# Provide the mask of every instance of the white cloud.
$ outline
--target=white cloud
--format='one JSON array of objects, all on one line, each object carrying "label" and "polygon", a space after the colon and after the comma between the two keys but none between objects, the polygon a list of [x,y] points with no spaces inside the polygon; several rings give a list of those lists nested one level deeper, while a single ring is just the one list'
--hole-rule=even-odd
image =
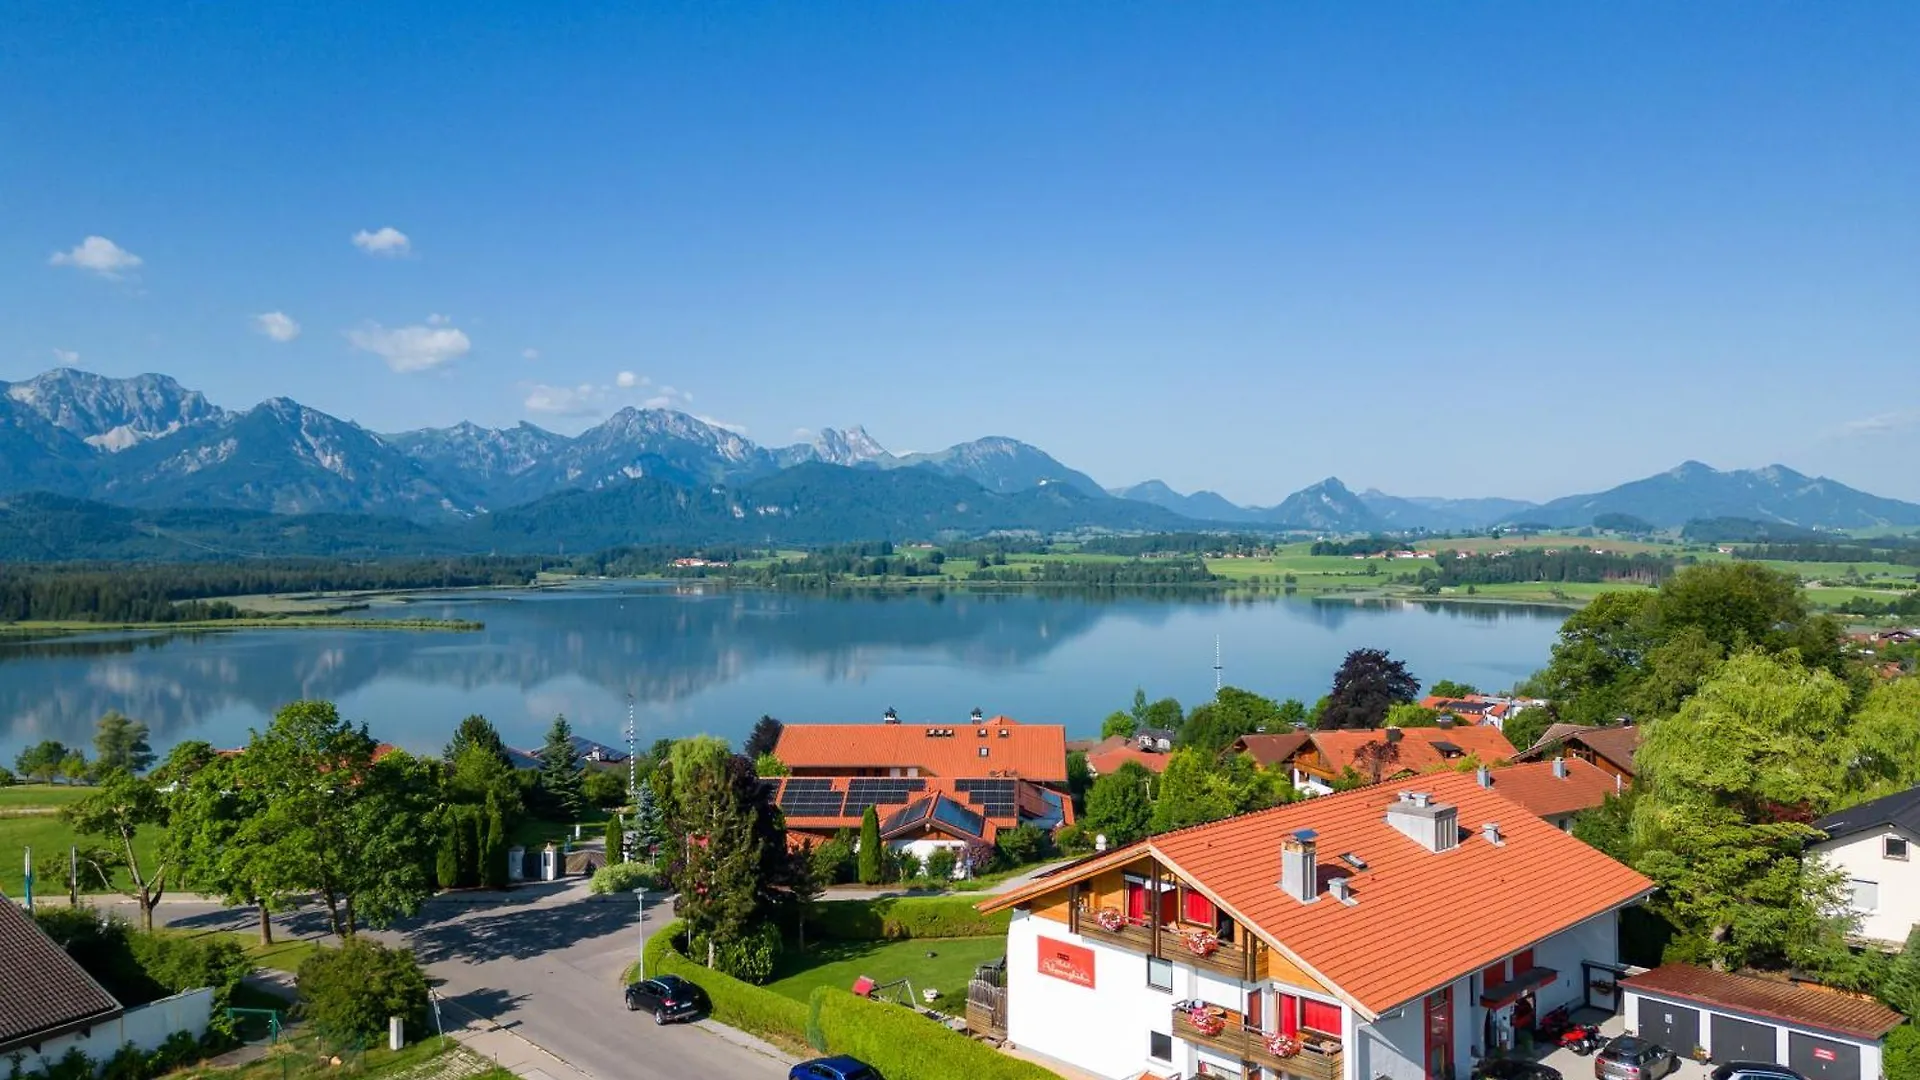
[{"label": "white cloud", "polygon": [[576,387],[565,387],[537,384],[532,387],[523,405],[528,411],[554,416],[583,417],[598,416],[602,410],[600,403],[605,395],[604,388],[584,383]]},{"label": "white cloud", "polygon": [[540,351],[535,348],[529,347],[522,350],[521,355],[525,360],[532,361],[537,361],[540,357]]},{"label": "white cloud", "polygon": [[448,316],[441,314],[431,314],[426,318],[426,323],[431,326],[442,326],[449,325],[451,321]]},{"label": "white cloud", "polygon": [[1840,426],[1838,434],[1843,437],[1870,436],[1888,434],[1920,425],[1920,410],[1905,410],[1886,413],[1846,422]]},{"label": "white cloud", "polygon": [[283,312],[273,311],[254,316],[252,320],[256,331],[277,342],[288,342],[299,336],[301,328],[298,322]]},{"label": "white cloud", "polygon": [[56,348],[51,351],[58,363],[63,366],[69,366],[79,363],[80,355],[77,351],[66,349]]},{"label": "white cloud", "polygon": [[122,248],[108,238],[90,234],[78,245],[66,252],[55,252],[48,262],[54,266],[69,266],[88,271],[109,279],[119,279],[124,273],[142,266],[143,259]]},{"label": "white cloud", "polygon": [[615,382],[619,388],[628,389],[638,386],[641,380],[633,371],[620,371],[616,377]]},{"label": "white cloud", "polygon": [[372,232],[362,229],[353,235],[352,242],[355,246],[370,254],[387,257],[400,257],[410,254],[412,250],[410,240],[407,235],[388,225]]},{"label": "white cloud", "polygon": [[794,428],[791,438],[802,441],[809,440],[813,438],[815,434],[814,430],[806,427]]},{"label": "white cloud", "polygon": [[393,371],[403,373],[434,369],[466,354],[471,348],[471,341],[463,331],[446,325],[421,325],[387,328],[376,323],[365,328],[347,331],[348,340],[356,347],[382,357]]},{"label": "white cloud", "polygon": [[725,421],[708,415],[696,415],[695,419],[714,427],[729,431],[737,435],[745,436],[748,431],[746,425]]}]

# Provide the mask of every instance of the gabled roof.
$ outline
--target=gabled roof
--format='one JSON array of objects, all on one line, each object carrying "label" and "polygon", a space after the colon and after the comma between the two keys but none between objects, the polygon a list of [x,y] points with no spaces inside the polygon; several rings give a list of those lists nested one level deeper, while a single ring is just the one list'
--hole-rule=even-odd
[{"label": "gabled roof", "polygon": [[[1486,764],[1512,759],[1515,750],[1500,729],[1478,725],[1456,725],[1448,728],[1399,728],[1398,758],[1383,769],[1381,776],[1392,777],[1408,771],[1419,772],[1448,765],[1469,755]],[[1351,766],[1364,773],[1368,771],[1358,765],[1360,748],[1368,744],[1388,741],[1387,729],[1371,730],[1342,730],[1314,731],[1309,738],[1335,774]]]},{"label": "gabled roof", "polygon": [[1152,752],[1140,749],[1129,740],[1122,740],[1121,745],[1099,749],[1087,755],[1089,769],[1097,776],[1107,775],[1121,768],[1125,763],[1134,762],[1155,773],[1163,772],[1171,755],[1167,753]]},{"label": "gabled roof", "polygon": [[1061,725],[1024,724],[1002,715],[989,719],[941,724],[912,723],[786,724],[773,753],[791,770],[848,770],[917,767],[925,775],[949,778],[1007,776],[1061,784],[1066,780],[1065,728]]},{"label": "gabled roof", "polygon": [[[1440,773],[1308,800],[1156,837],[986,901],[983,911],[1015,906],[1101,870],[1153,855],[1284,954],[1372,1017],[1388,1011],[1570,927],[1643,898],[1654,887],[1648,879],[1561,831],[1464,773]],[[1465,837],[1454,850],[1432,853],[1387,823],[1386,812],[1404,790],[1428,792],[1434,801],[1454,806]],[[1351,907],[1324,894],[1305,905],[1279,889],[1281,841],[1306,828],[1316,831],[1321,880],[1342,875],[1351,883]],[[1486,822],[1498,822],[1502,843],[1490,843],[1480,832]],[[1338,857],[1344,852],[1360,856],[1367,869],[1356,870]]]},{"label": "gabled roof", "polygon": [[1510,765],[1492,770],[1490,776],[1495,791],[1541,817],[1555,816],[1600,806],[1608,795],[1618,793],[1619,786],[1613,774],[1584,759],[1568,758],[1563,760],[1567,776],[1555,777],[1553,760]]},{"label": "gabled roof", "polygon": [[1621,981],[1621,988],[1720,1007],[1835,1033],[1875,1043],[1906,1018],[1875,1000],[1858,998],[1846,994],[1681,964],[1667,964]]},{"label": "gabled roof", "polygon": [[1579,745],[1617,765],[1629,776],[1635,775],[1634,755],[1641,740],[1641,728],[1631,724],[1588,726],[1556,723],[1550,726],[1534,745],[1515,755],[1514,760],[1536,760],[1554,753],[1564,746]]},{"label": "gabled roof", "polygon": [[0,1052],[120,1015],[122,1006],[35,924],[31,916],[9,900],[0,897]]},{"label": "gabled roof", "polygon": [[1855,805],[1826,816],[1815,822],[1814,827],[1826,833],[1830,840],[1888,826],[1895,826],[1920,835],[1920,786],[1903,791]]},{"label": "gabled roof", "polygon": [[879,823],[881,839],[890,840],[923,828],[943,832],[958,839],[990,843],[999,830],[978,808],[965,806],[942,792],[936,792],[899,808]]},{"label": "gabled roof", "polygon": [[1262,768],[1284,763],[1309,741],[1310,733],[1306,731],[1292,731],[1282,733],[1245,735],[1235,741],[1234,748],[1251,756]]}]

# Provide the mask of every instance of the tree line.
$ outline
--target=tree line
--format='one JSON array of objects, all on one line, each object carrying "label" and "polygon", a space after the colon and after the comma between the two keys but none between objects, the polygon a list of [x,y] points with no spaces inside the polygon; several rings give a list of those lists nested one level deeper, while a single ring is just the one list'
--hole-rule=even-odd
[{"label": "tree line", "polygon": [[1740,559],[1832,563],[1871,563],[1876,562],[1920,567],[1920,543],[1890,539],[1886,541],[1876,541],[1873,545],[1825,543],[1758,544],[1736,548],[1733,555]]},{"label": "tree line", "polygon": [[1677,566],[1672,556],[1649,553],[1628,554],[1578,547],[1566,548],[1517,548],[1506,554],[1439,552],[1429,568],[1423,566],[1417,578],[1422,581],[1430,579],[1443,587],[1528,582],[1591,583],[1619,581],[1631,581],[1653,585],[1665,580]]}]

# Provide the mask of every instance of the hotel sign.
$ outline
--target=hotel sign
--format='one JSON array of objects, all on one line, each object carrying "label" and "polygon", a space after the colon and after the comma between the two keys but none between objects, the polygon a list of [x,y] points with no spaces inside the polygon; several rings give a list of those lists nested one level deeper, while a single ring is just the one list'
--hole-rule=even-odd
[{"label": "hotel sign", "polygon": [[1094,955],[1090,948],[1073,945],[1041,936],[1038,940],[1038,969],[1040,973],[1090,989],[1095,986]]}]

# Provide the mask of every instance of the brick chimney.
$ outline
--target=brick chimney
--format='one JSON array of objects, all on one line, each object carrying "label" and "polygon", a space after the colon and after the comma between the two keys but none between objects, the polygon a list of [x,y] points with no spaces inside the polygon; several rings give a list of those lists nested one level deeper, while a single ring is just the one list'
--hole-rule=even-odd
[{"label": "brick chimney", "polygon": [[1299,830],[1283,841],[1281,847],[1282,862],[1280,887],[1289,896],[1302,903],[1312,903],[1318,898],[1317,833],[1312,830]]}]

